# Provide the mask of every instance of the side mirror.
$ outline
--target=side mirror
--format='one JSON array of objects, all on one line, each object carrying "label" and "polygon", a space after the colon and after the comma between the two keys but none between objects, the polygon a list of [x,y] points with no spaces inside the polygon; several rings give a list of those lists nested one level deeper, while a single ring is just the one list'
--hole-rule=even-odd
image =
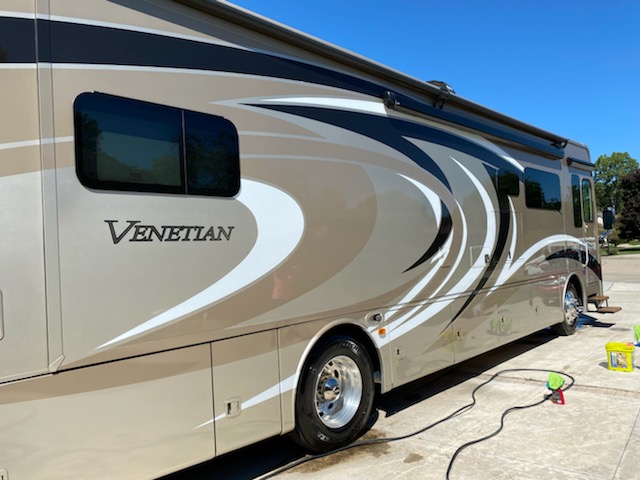
[{"label": "side mirror", "polygon": [[615,211],[613,207],[609,207],[603,210],[603,225],[604,229],[609,230],[613,228],[613,225],[615,221]]}]

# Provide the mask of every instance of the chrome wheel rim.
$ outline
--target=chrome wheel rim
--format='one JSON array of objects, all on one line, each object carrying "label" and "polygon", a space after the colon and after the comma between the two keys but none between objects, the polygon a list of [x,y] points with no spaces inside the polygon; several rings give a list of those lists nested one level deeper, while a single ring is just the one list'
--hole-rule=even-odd
[{"label": "chrome wheel rim", "polygon": [[579,315],[579,301],[576,295],[573,290],[567,290],[565,294],[564,303],[564,310],[565,322],[570,326],[574,325],[578,319]]},{"label": "chrome wheel rim", "polygon": [[323,424],[329,428],[335,429],[343,427],[353,419],[358,409],[362,396],[363,388],[362,375],[355,361],[347,356],[336,356],[328,361],[323,367],[318,376],[316,386],[316,410],[318,417]]}]

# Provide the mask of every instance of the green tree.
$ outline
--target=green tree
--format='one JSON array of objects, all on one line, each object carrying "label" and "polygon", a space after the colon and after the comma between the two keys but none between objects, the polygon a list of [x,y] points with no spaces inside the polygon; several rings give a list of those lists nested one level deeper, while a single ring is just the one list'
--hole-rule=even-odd
[{"label": "green tree", "polygon": [[602,155],[596,160],[594,176],[598,208],[601,209],[612,206],[619,212],[622,208],[622,195],[620,185],[620,180],[624,177],[636,171],[639,167],[638,162],[627,153],[614,152],[610,155]]},{"label": "green tree", "polygon": [[624,208],[619,216],[618,221],[619,236],[624,239],[631,240],[640,238],[640,170],[636,170],[635,172],[622,178],[620,182],[622,193],[622,200],[624,204]]}]

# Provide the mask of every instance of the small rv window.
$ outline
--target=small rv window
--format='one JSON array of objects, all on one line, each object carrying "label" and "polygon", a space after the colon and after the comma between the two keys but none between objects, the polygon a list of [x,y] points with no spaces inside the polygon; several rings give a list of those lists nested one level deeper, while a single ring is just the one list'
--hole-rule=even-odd
[{"label": "small rv window", "polygon": [[582,225],[581,197],[580,194],[580,183],[578,175],[572,175],[571,179],[572,183],[572,200],[573,204],[574,226],[577,227],[581,227]]},{"label": "small rv window", "polygon": [[499,192],[507,195],[518,196],[520,192],[520,187],[521,175],[517,171],[513,171],[499,170],[497,179]]},{"label": "small rv window", "polygon": [[233,197],[239,190],[239,157],[237,132],[230,122],[220,117],[192,112],[170,107],[96,93],[80,94],[74,103],[76,152],[76,168],[79,179],[85,186],[98,189]]},{"label": "small rv window", "polygon": [[593,223],[594,219],[593,215],[592,202],[592,192],[590,180],[582,179],[582,193],[583,207],[584,219],[585,223]]},{"label": "small rv window", "polygon": [[514,168],[507,167],[499,169],[484,165],[492,179],[497,190],[500,194],[514,196],[519,196],[520,190],[520,183],[522,180],[522,174]]},{"label": "small rv window", "polygon": [[561,194],[559,177],[555,174],[531,168],[525,168],[525,194],[527,207],[532,208],[555,210],[560,210],[561,204]]},{"label": "small rv window", "polygon": [[231,123],[223,118],[191,112],[185,112],[184,117],[186,134],[185,141],[187,164],[187,176],[188,180],[187,193],[192,194],[230,196],[236,195],[239,189],[239,159],[237,132]]}]

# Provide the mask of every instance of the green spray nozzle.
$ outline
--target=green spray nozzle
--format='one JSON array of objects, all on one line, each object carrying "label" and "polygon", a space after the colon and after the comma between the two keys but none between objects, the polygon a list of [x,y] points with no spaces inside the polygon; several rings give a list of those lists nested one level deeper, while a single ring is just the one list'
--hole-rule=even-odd
[{"label": "green spray nozzle", "polygon": [[550,371],[548,379],[547,386],[550,390],[559,390],[564,384],[564,379],[558,374]]}]

